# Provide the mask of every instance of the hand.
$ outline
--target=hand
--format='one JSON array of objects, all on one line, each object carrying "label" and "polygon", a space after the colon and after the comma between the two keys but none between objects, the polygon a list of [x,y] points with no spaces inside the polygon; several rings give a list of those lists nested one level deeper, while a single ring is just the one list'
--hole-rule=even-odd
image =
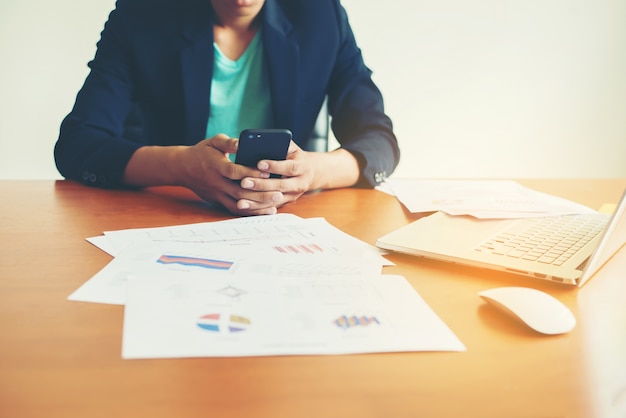
[{"label": "hand", "polygon": [[193,146],[184,148],[179,155],[178,166],[183,170],[179,173],[180,183],[193,191],[205,200],[219,202],[230,212],[241,215],[252,215],[273,214],[277,211],[276,206],[282,202],[283,194],[275,190],[246,190],[236,181],[245,178],[265,179],[269,177],[269,173],[240,165],[234,164],[228,159],[228,154],[237,151],[238,140],[219,134],[212,138],[204,140]]},{"label": "hand", "polygon": [[[353,186],[359,178],[360,169],[356,158],[349,151],[340,148],[331,152],[308,152],[303,150],[292,141],[289,147],[286,159],[282,161],[260,160],[256,168],[266,176],[251,176],[243,178],[240,185],[245,189],[259,192],[266,191],[282,192],[283,200],[275,203],[279,207],[296,200],[303,194],[311,190]],[[281,178],[267,178],[270,173],[281,175]]]},{"label": "hand", "polygon": [[[263,192],[275,191],[281,193],[283,198],[280,202],[276,202],[277,207],[279,207],[296,200],[303,194],[311,189],[314,175],[314,167],[309,160],[309,153],[301,149],[295,142],[291,141],[288,151],[286,159],[282,161],[260,160],[257,167],[262,176],[246,176],[240,183],[242,188],[252,191]],[[282,176],[279,178],[269,178],[270,172]]]},{"label": "hand", "polygon": [[145,146],[138,149],[129,160],[124,173],[124,183],[133,186],[144,187],[166,185],[175,185],[187,187],[204,200],[221,203],[230,212],[241,215],[259,215],[276,213],[276,207],[283,199],[283,194],[274,189],[260,190],[247,190],[242,188],[238,182],[243,178],[254,178],[261,179],[269,177],[269,173],[232,163],[228,158],[228,154],[236,152],[238,140],[220,134],[212,138],[204,140],[193,146]]},{"label": "hand", "polygon": [[[189,188],[204,200],[218,202],[231,212],[240,215],[256,215],[275,214],[279,207],[296,200],[304,193],[311,190],[353,186],[358,181],[360,170],[357,160],[349,151],[340,148],[331,152],[305,152],[292,141],[285,161],[261,160],[256,169],[233,163],[228,159],[228,154],[236,152],[238,140],[221,134],[200,142],[193,146],[145,146],[140,148],[133,154],[126,167],[123,180],[127,185],[142,187],[165,185],[177,185]],[[276,173],[283,178],[269,178],[269,173]]]}]

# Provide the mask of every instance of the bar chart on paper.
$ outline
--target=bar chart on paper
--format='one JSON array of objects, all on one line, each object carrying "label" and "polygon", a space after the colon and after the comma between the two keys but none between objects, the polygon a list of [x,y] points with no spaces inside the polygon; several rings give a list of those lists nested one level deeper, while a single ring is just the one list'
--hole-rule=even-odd
[{"label": "bar chart on paper", "polygon": [[343,315],[335,320],[334,324],[338,327],[345,330],[350,328],[359,327],[366,327],[372,325],[380,325],[381,323],[376,316],[362,316],[350,315],[352,316]]},{"label": "bar chart on paper", "polygon": [[311,254],[322,253],[325,251],[321,245],[313,244],[290,244],[288,245],[274,246],[274,249],[280,253],[287,254],[285,253],[298,254]]}]

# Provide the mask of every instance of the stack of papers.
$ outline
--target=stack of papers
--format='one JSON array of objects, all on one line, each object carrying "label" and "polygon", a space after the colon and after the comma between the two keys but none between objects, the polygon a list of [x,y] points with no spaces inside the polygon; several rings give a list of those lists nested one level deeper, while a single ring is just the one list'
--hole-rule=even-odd
[{"label": "stack of papers", "polygon": [[69,296],[69,300],[125,305],[122,358],[160,358],[183,357],[342,354],[374,352],[438,351],[462,351],[466,348],[402,276],[381,275],[382,267],[389,264],[377,249],[335,228],[322,218],[304,219],[288,213],[168,227],[110,231],[88,240],[116,258]]},{"label": "stack of papers", "polygon": [[525,187],[514,181],[502,180],[426,180],[407,178],[388,178],[386,184],[390,190],[410,212],[417,213],[441,211],[453,216],[458,215],[468,215],[481,219],[503,219],[554,216],[585,213],[594,213],[592,209],[565,199],[533,190]]}]

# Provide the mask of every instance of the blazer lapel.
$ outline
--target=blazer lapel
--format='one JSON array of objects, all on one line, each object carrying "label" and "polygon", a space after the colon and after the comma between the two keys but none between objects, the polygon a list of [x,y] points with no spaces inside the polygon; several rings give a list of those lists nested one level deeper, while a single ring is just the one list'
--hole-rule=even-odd
[{"label": "blazer lapel", "polygon": [[187,9],[183,21],[181,31],[185,44],[181,52],[181,73],[183,86],[185,123],[184,144],[192,145],[205,138],[207,124],[210,108],[210,93],[213,70],[213,22],[210,9],[202,10],[195,10]]},{"label": "blazer lapel", "polygon": [[292,26],[275,0],[266,0],[264,7],[264,48],[268,66],[273,110],[276,127],[294,129],[297,123],[296,102],[298,96],[299,48],[295,41],[290,37]]},{"label": "blazer lapel", "polygon": [[[181,34],[184,40],[184,46],[181,52],[181,70],[185,111],[185,125],[184,144],[193,145],[205,137],[207,123],[210,110],[210,95],[214,56],[213,45],[214,40],[212,11],[209,6],[208,10],[186,10],[181,29]],[[275,0],[266,0],[264,7],[264,47],[269,73],[270,90],[272,97],[272,105],[276,127],[294,129],[297,125],[296,101],[298,96],[299,48],[295,41],[290,38],[292,26]]]}]

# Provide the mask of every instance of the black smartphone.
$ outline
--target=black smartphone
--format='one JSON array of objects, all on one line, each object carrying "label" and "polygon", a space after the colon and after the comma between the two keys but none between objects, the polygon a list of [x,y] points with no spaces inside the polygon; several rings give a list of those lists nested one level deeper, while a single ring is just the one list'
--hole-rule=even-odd
[{"label": "black smartphone", "polygon": [[[272,160],[283,160],[286,158],[289,145],[293,135],[289,129],[247,129],[240,133],[238,148],[235,159],[235,163],[251,167],[256,168],[258,161],[263,159]],[[271,174],[270,177],[278,178],[278,175]]]}]

